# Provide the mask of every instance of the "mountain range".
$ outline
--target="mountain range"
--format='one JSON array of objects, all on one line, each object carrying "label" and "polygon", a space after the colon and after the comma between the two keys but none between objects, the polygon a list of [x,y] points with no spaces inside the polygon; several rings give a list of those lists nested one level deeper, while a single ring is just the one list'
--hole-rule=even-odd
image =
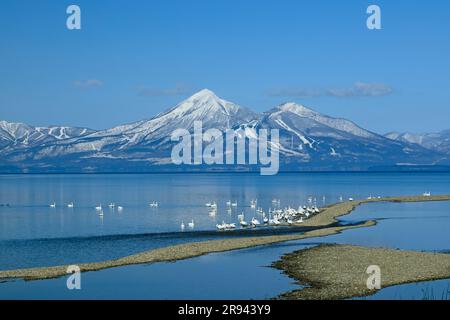
[{"label": "mountain range", "polygon": [[450,130],[446,130],[436,133],[428,133],[418,134],[406,132],[404,133],[392,132],[385,135],[388,138],[395,140],[404,142],[417,144],[429,149],[447,154],[450,154]]},{"label": "mountain range", "polygon": [[327,116],[297,103],[285,103],[261,114],[220,98],[210,90],[204,89],[191,96],[174,107],[149,119],[102,130],[96,130],[64,126],[36,127],[25,124],[0,121],[0,173],[27,172],[33,173],[64,172],[143,172],[233,170],[246,171],[253,169],[244,165],[228,166],[176,166],[172,164],[170,154],[175,143],[169,139],[173,131],[180,128],[192,131],[195,121],[202,121],[204,130],[211,128],[222,130],[232,129],[249,137],[259,129],[280,129],[280,170],[319,171],[404,170],[421,170],[433,168],[450,168],[450,130],[434,134],[417,135],[406,133],[392,133],[381,135],[365,129],[348,120]]}]

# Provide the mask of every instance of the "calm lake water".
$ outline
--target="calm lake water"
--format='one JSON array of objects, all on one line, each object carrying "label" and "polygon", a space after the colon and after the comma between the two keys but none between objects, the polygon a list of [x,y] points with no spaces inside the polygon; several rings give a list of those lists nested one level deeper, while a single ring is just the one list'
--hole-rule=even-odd
[{"label": "calm lake water", "polygon": [[[311,174],[282,174],[272,177],[263,177],[253,174],[164,174],[142,175],[12,175],[0,176],[0,204],[10,204],[0,208],[0,269],[6,269],[105,260],[171,244],[233,236],[215,232],[215,223],[237,221],[237,214],[244,212],[248,220],[257,215],[249,205],[251,199],[259,199],[259,205],[267,211],[273,198],[280,198],[282,206],[307,204],[310,197],[320,205],[338,202],[338,198],[421,194],[427,190],[435,194],[450,193],[450,174],[421,174],[389,173],[383,174],[315,173]],[[450,203],[446,202],[400,204],[380,203],[363,206],[341,220],[346,223],[372,219],[380,220],[374,228],[352,230],[325,238],[291,242],[278,245],[210,255],[178,262],[117,268],[82,275],[82,291],[70,291],[66,289],[65,278],[33,282],[13,281],[0,284],[0,298],[75,298],[199,299],[203,298],[244,299],[266,299],[298,287],[286,276],[268,266],[283,254],[319,243],[339,243],[432,251],[450,251]],[[399,286],[385,289],[370,298],[423,298],[426,292],[436,295],[446,289],[446,280],[417,285]],[[205,203],[211,201],[218,202],[217,216],[209,216]],[[225,204],[227,200],[238,201],[238,207],[227,213]],[[107,208],[110,202],[123,206],[122,211]],[[101,218],[94,207],[101,204],[105,215]],[[148,204],[153,201],[159,201],[159,208],[150,208]],[[192,231],[186,225],[191,219],[196,223]],[[182,221],[186,224],[184,233],[179,229]],[[67,208],[68,202],[74,202],[74,208]],[[56,208],[48,207],[51,202],[56,202]]]}]

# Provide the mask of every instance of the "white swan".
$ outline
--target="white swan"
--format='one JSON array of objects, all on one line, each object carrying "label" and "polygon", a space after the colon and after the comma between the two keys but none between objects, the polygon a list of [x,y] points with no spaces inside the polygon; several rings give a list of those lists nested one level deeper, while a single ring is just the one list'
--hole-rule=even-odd
[{"label": "white swan", "polygon": [[246,227],[248,227],[248,223],[246,221],[242,220],[241,219],[240,224],[241,226],[245,228]]},{"label": "white swan", "polygon": [[74,208],[74,203],[72,202],[68,204],[67,207],[70,208]]},{"label": "white swan", "polygon": [[158,202],[154,201],[150,203],[149,206],[153,208],[158,208],[159,205]]},{"label": "white swan", "polygon": [[254,226],[260,225],[260,223],[257,219],[253,217],[251,221],[251,224]]},{"label": "white swan", "polygon": [[280,225],[280,223],[278,219],[276,218],[272,219],[274,220],[269,220],[269,224],[274,225]]},{"label": "white swan", "polygon": [[228,224],[223,221],[222,224],[217,224],[216,227],[219,231],[227,230],[231,229],[235,229],[237,224],[233,223]]},{"label": "white swan", "polygon": [[216,228],[220,231],[225,230],[225,223],[224,222],[221,224],[216,224]]},{"label": "white swan", "polygon": [[54,201],[51,205],[50,203],[50,207],[52,208],[56,208],[56,204]]},{"label": "white swan", "polygon": [[192,221],[188,223],[189,228],[193,229],[195,226],[194,220],[190,220]]},{"label": "white swan", "polygon": [[102,211],[102,205],[101,204],[97,206],[94,208],[98,211]]}]

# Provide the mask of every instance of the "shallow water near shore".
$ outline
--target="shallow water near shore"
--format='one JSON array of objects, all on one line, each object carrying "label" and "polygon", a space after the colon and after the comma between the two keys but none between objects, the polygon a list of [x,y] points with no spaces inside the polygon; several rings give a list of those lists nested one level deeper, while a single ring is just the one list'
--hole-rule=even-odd
[{"label": "shallow water near shore", "polygon": [[[378,247],[395,249],[431,252],[450,253],[450,235],[448,231],[450,227],[450,201],[445,202],[393,203],[388,202],[364,204],[350,214],[339,219],[343,223],[353,223],[363,220],[377,220],[378,224],[374,227],[348,230],[340,234],[318,239],[309,239],[319,243],[328,243],[347,244],[378,248]],[[362,299],[383,300],[412,299],[416,300],[429,299],[435,300],[450,299],[450,279],[431,281],[420,283],[403,284],[382,289],[372,296],[359,298]]]},{"label": "shallow water near shore", "polygon": [[405,300],[450,300],[450,279],[443,279],[445,280],[440,280],[425,282],[413,283],[394,286],[383,289],[373,295],[366,297],[357,298],[357,300]]},{"label": "shallow water near shore", "polygon": [[[450,192],[450,174],[355,174],[283,174],[269,178],[250,174],[123,175],[3,176],[0,182],[0,203],[9,203],[11,207],[0,207],[0,269],[7,269],[68,263],[105,260],[172,244],[223,237],[220,233],[212,232],[216,222],[237,220],[237,214],[244,210],[249,219],[255,214],[249,206],[251,199],[258,198],[262,207],[267,210],[273,198],[281,198],[282,206],[307,204],[308,197],[315,197],[319,205],[337,202],[340,196],[362,198],[370,196],[412,195],[430,191],[434,194]],[[83,289],[79,292],[66,290],[65,278],[30,282],[13,281],[0,284],[0,297],[16,299],[21,298],[90,298],[217,299],[261,299],[270,298],[298,287],[286,276],[268,266],[283,254],[297,250],[313,243],[338,243],[429,251],[449,251],[450,236],[445,232],[450,226],[450,202],[435,202],[431,203],[377,203],[363,205],[350,215],[341,218],[343,224],[377,218],[380,224],[371,228],[345,231],[341,234],[318,239],[310,239],[282,244],[209,255],[178,262],[124,267],[83,274]],[[101,220],[93,207],[100,202],[105,205],[113,201],[124,206],[123,212],[105,209],[105,216]],[[216,218],[209,216],[204,203],[217,200],[219,207]],[[180,220],[186,223],[191,219],[195,220],[195,229],[188,233],[181,233],[179,229]],[[59,203],[76,202],[73,210],[62,206],[52,209],[47,205],[53,201]],[[225,209],[227,200],[238,200],[238,206],[229,216]],[[390,298],[392,287],[381,291],[374,298]],[[161,202],[158,209],[150,209],[147,203],[155,200]]]},{"label": "shallow water near shore", "polygon": [[[363,230],[350,230],[340,237],[346,243],[375,247],[396,248],[404,250],[426,251],[433,252],[450,253],[450,235],[448,231],[450,227],[450,202],[435,202],[433,203],[378,203],[363,205],[351,214],[340,219],[344,221],[354,222],[362,218],[376,219],[380,222],[376,227]],[[385,288],[373,295],[361,299],[377,300],[381,299],[392,300],[410,299],[415,300],[450,300],[450,279],[440,280],[399,285]],[[333,236],[326,240],[332,241]]]},{"label": "shallow water near shore", "polygon": [[104,270],[82,274],[82,289],[69,291],[66,286],[66,277],[48,280],[41,280],[28,282],[21,280],[10,281],[0,284],[0,299],[151,299],[269,299],[284,292],[300,288],[294,282],[279,271],[270,267],[273,258],[289,252],[299,246],[288,244],[282,244],[214,254],[170,263],[160,263],[145,265],[137,265]]}]

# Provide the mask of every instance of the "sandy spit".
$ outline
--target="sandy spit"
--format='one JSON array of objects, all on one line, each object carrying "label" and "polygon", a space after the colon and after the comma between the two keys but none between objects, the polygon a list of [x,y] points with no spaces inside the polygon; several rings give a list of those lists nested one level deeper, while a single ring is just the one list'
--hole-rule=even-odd
[{"label": "sandy spit", "polygon": [[[368,227],[375,225],[375,221],[368,221],[357,225],[325,228],[309,231],[302,234],[254,237],[248,238],[238,238],[190,243],[166,247],[152,250],[118,259],[105,261],[96,263],[86,263],[78,265],[82,272],[92,271],[96,271],[104,269],[129,265],[173,261],[191,258],[210,253],[222,252],[259,246],[294,240],[299,240],[309,238],[326,236],[339,233],[345,230],[350,229]],[[62,266],[0,271],[0,280],[19,278],[27,280],[35,280],[55,278],[67,275],[66,273],[68,265]]]},{"label": "sandy spit", "polygon": [[305,221],[301,226],[318,227],[324,226],[328,226],[337,222],[336,218],[350,213],[357,207],[361,205],[366,203],[383,202],[417,202],[440,201],[450,201],[450,195],[437,195],[435,196],[412,196],[390,197],[377,198],[349,201],[332,205],[323,209],[321,213]]}]

